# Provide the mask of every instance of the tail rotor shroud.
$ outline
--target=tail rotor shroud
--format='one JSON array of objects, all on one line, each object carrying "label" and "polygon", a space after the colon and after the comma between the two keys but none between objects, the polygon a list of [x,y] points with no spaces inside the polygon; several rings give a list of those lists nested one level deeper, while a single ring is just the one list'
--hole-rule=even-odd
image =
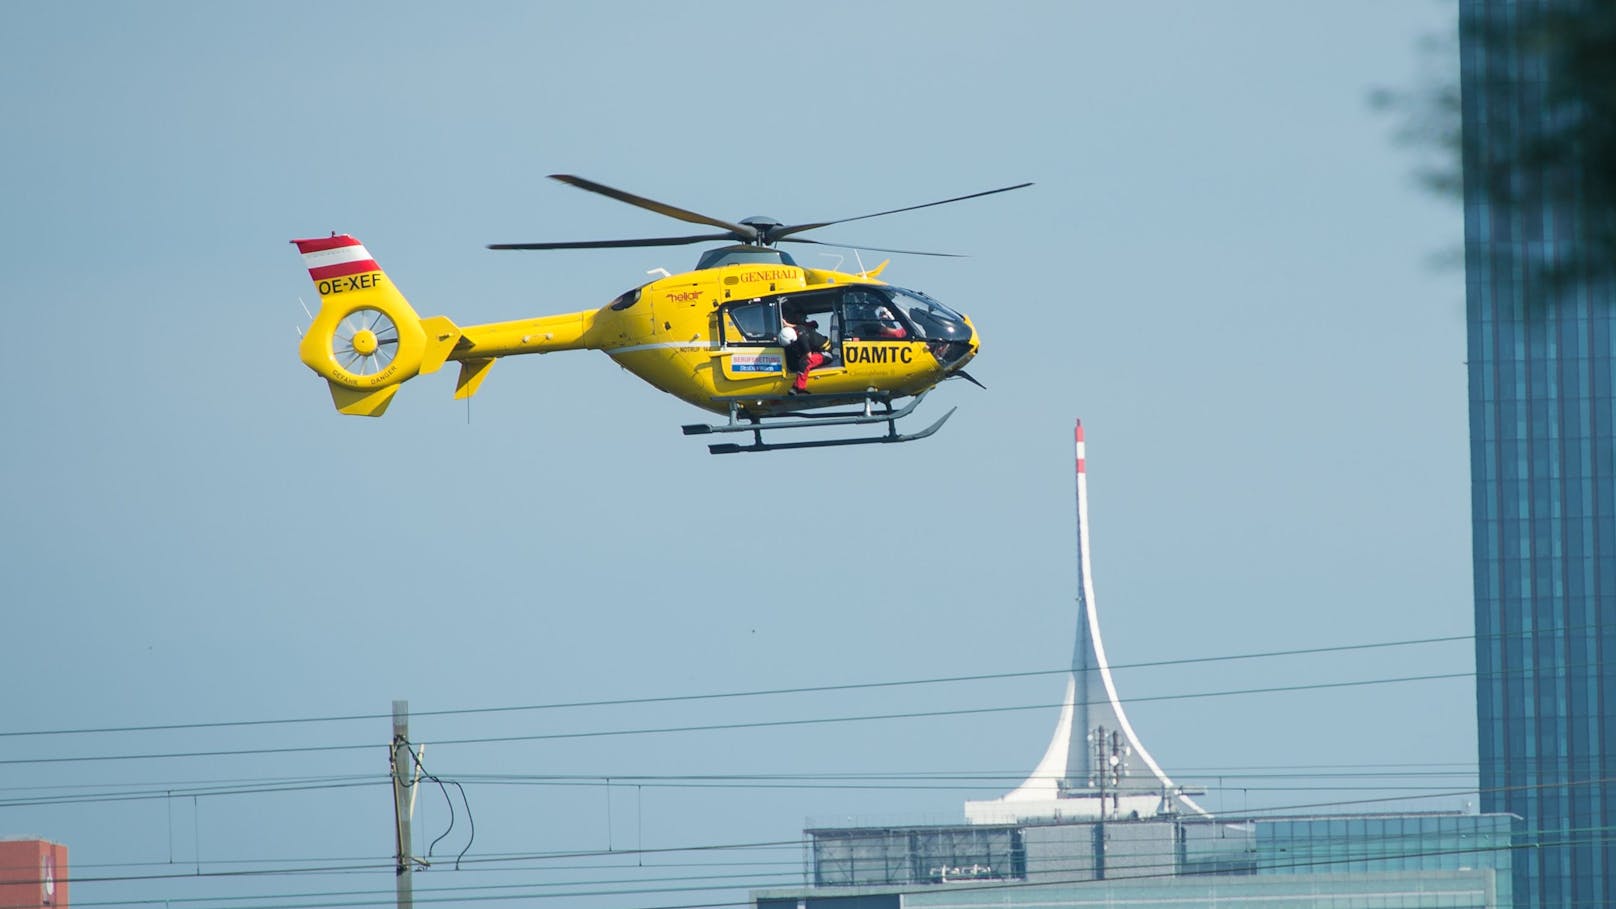
[{"label": "tail rotor shroud", "polygon": [[351,374],[363,377],[374,376],[386,370],[397,356],[400,336],[398,327],[385,311],[368,307],[354,311],[337,323],[332,340],[333,354],[341,367]]}]

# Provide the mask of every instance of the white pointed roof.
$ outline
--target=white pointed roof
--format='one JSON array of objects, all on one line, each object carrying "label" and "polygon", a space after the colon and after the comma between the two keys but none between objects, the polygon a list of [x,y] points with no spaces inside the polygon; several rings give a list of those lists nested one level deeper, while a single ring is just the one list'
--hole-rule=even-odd
[{"label": "white pointed roof", "polygon": [[1104,652],[1093,590],[1087,507],[1085,440],[1080,420],[1075,427],[1077,528],[1078,532],[1078,617],[1072,667],[1054,735],[1043,757],[1026,781],[1000,799],[966,802],[967,820],[973,823],[1009,823],[1042,818],[1101,818],[1207,812],[1185,796],[1145,749],[1125,714]]}]

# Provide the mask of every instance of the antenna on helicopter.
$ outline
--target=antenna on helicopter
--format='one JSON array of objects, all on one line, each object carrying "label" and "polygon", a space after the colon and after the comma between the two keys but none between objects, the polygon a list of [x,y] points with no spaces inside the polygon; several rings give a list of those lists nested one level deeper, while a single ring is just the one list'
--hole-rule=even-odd
[{"label": "antenna on helicopter", "polygon": [[[310,323],[314,322],[314,316],[309,310],[304,300],[300,296],[296,298],[308,317]],[[300,339],[304,336],[304,329],[300,326],[294,326]]]}]

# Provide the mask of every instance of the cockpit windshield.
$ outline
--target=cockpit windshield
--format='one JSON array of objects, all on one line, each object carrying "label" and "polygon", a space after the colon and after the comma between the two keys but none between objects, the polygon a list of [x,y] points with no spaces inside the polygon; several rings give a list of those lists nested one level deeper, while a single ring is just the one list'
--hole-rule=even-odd
[{"label": "cockpit windshield", "polygon": [[914,327],[918,339],[957,341],[968,341],[971,333],[962,316],[934,299],[920,292],[892,286],[880,288],[889,293],[894,307],[903,314]]}]

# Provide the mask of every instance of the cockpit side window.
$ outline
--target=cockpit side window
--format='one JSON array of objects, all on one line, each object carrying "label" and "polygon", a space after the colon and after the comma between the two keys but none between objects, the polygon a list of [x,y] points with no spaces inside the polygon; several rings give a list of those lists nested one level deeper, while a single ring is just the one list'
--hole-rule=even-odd
[{"label": "cockpit side window", "polygon": [[913,327],[901,314],[901,308],[893,306],[891,299],[886,293],[874,288],[855,288],[844,289],[842,308],[846,330],[846,337],[850,340],[896,340],[914,337]]}]

